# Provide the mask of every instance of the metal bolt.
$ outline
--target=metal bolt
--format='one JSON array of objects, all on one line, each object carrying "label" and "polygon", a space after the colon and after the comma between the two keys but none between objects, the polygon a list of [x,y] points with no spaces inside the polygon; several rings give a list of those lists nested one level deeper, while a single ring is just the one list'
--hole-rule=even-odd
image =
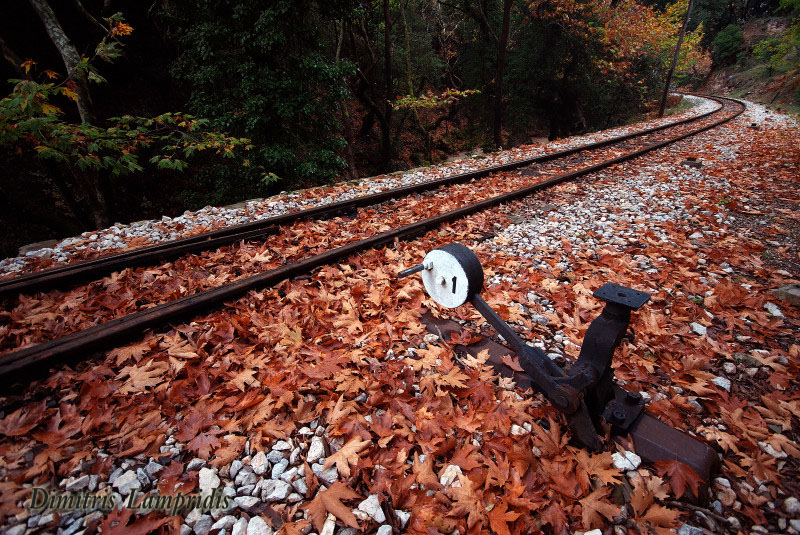
[{"label": "metal bolt", "polygon": [[641,395],[639,392],[631,391],[627,391],[626,394],[626,401],[632,404],[634,404],[638,403],[641,399]]},{"label": "metal bolt", "polygon": [[624,422],[625,420],[625,414],[622,410],[618,409],[615,409],[612,413],[612,423],[620,424]]}]

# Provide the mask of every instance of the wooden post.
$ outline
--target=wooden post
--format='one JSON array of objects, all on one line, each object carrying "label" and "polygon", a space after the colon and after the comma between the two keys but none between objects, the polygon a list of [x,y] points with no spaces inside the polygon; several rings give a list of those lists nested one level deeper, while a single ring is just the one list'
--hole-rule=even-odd
[{"label": "wooden post", "polygon": [[689,0],[686,13],[676,46],[671,66],[668,72],[665,86],[660,105],[658,116],[659,118],[663,117],[670,86],[679,56],[682,43],[689,19],[693,3],[694,0]]}]

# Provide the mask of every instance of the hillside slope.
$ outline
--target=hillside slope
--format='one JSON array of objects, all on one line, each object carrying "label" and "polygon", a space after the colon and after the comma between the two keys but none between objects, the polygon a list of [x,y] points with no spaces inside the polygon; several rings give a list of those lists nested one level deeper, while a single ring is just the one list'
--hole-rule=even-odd
[{"label": "hillside slope", "polygon": [[785,67],[774,67],[770,65],[769,59],[760,57],[754,51],[755,46],[768,39],[776,39],[789,28],[790,20],[785,17],[769,17],[749,21],[743,25],[743,39],[735,62],[712,71],[700,89],[704,93],[727,95],[743,98],[766,105],[777,110],[800,114],[800,75],[796,64],[792,71]]}]

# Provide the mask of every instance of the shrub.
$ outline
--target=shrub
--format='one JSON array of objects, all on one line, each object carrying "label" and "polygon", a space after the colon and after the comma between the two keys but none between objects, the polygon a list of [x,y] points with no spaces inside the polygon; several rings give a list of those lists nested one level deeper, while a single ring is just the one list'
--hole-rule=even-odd
[{"label": "shrub", "polygon": [[712,57],[717,64],[730,62],[735,59],[743,41],[743,32],[740,26],[731,24],[717,34],[712,43]]}]

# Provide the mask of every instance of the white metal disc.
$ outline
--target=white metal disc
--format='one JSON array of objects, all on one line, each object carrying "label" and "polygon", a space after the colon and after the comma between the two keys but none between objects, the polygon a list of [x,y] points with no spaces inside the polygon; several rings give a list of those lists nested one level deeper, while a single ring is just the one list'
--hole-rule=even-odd
[{"label": "white metal disc", "polygon": [[432,269],[426,269],[421,272],[422,280],[427,292],[438,304],[450,308],[455,308],[465,303],[469,297],[469,282],[464,268],[453,255],[440,249],[434,249],[427,253],[423,261],[424,266],[432,265]]}]

